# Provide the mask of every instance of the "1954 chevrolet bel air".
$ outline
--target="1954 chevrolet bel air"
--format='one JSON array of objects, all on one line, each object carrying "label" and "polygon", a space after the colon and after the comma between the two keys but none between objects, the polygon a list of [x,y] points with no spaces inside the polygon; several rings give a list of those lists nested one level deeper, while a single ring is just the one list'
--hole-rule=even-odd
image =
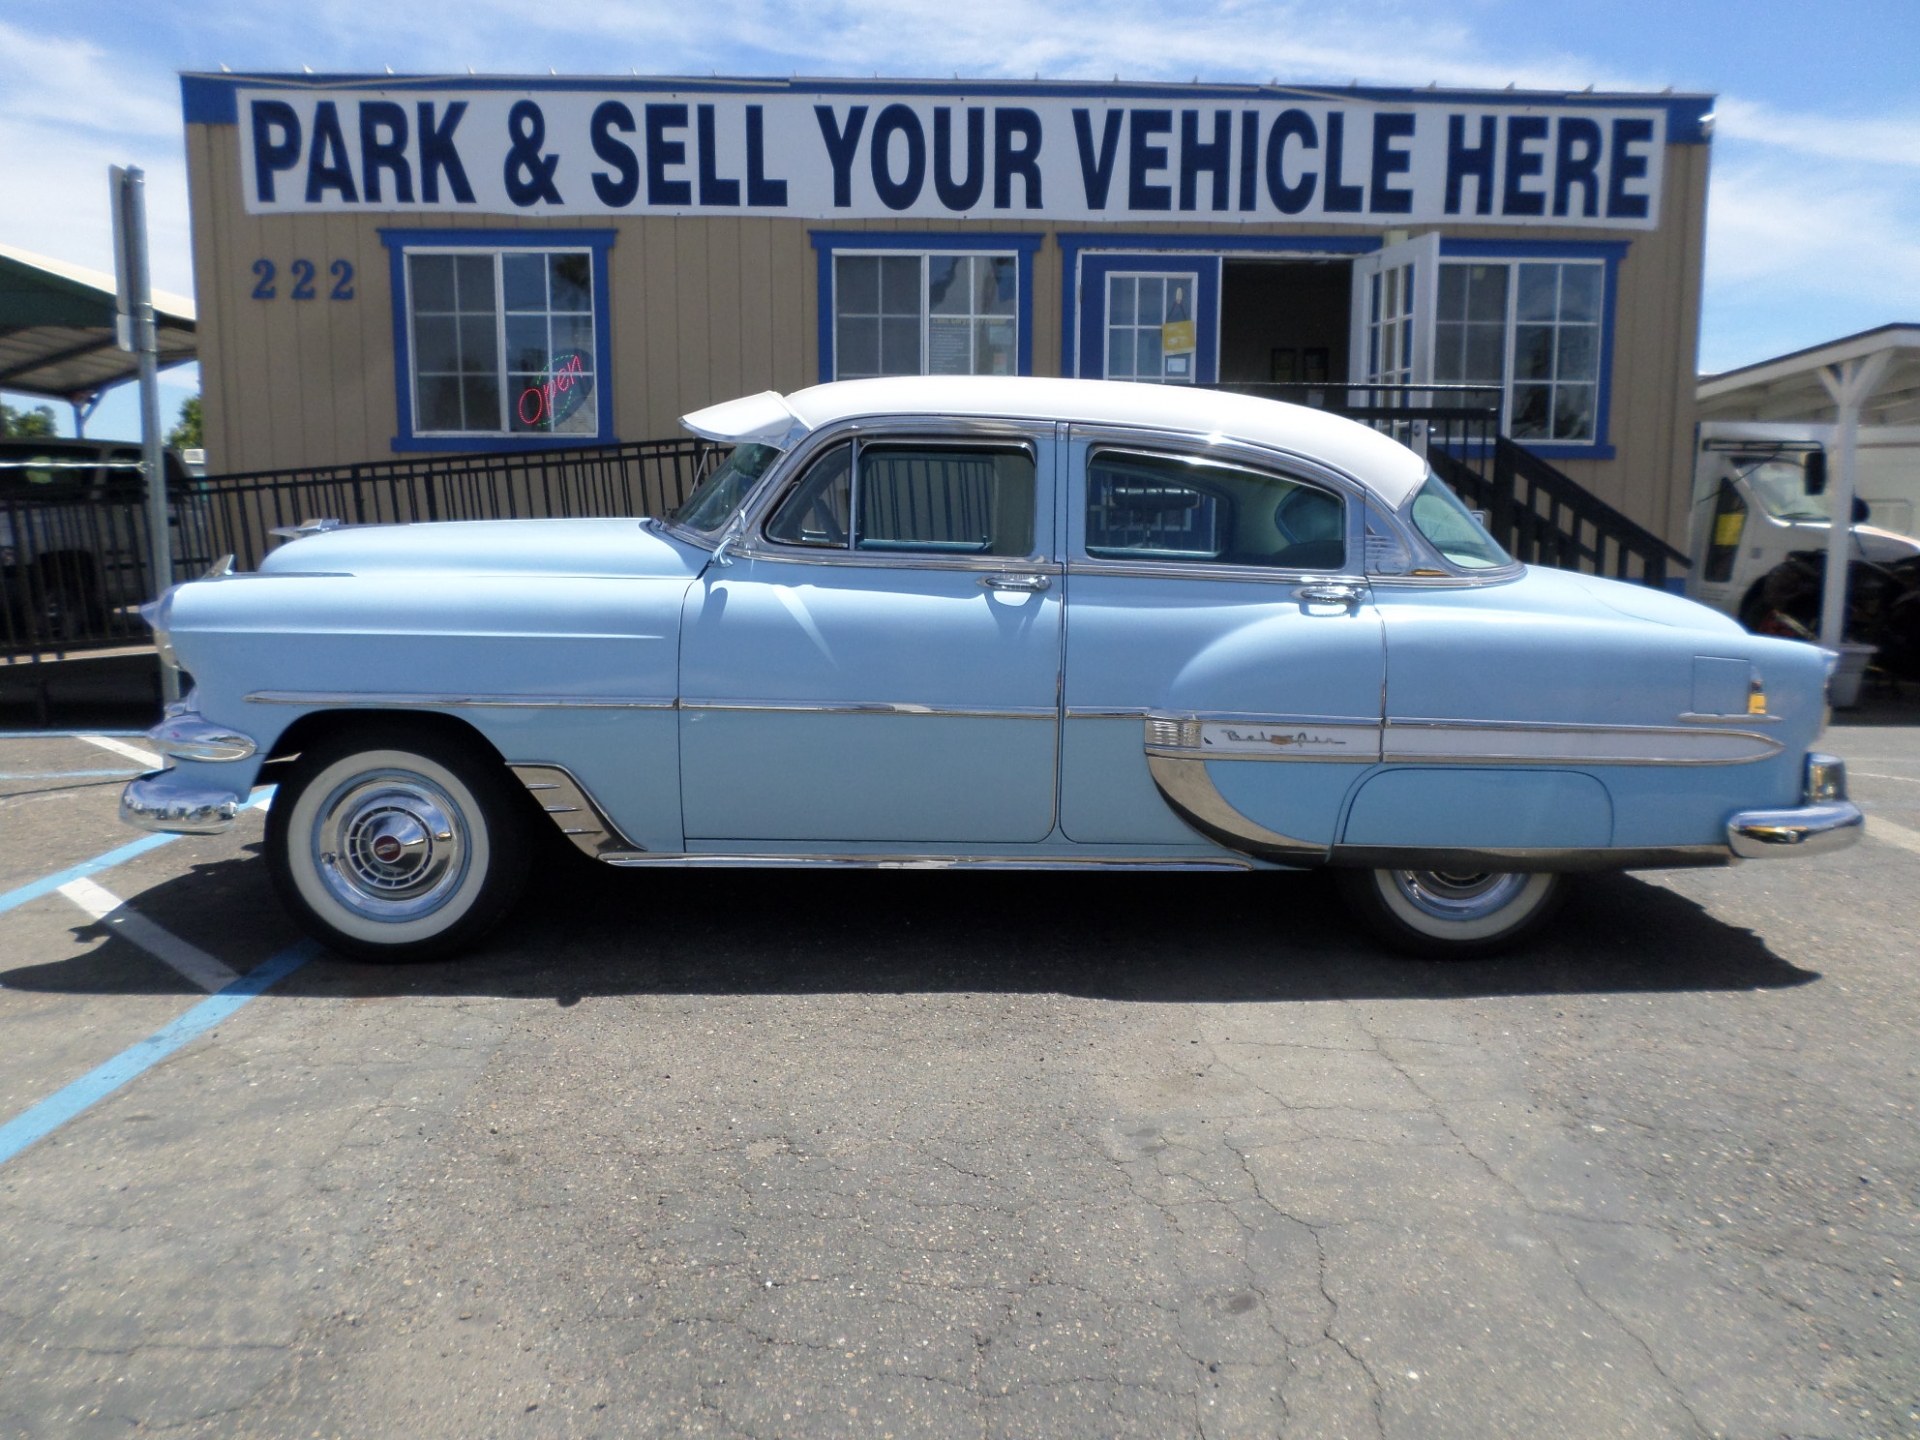
[{"label": "1954 chevrolet bel air", "polygon": [[1827,655],[1811,645],[1751,635],[1711,610],[1650,588],[1511,562],[1418,454],[1374,430],[1313,410],[1214,392],[1072,380],[899,378],[750,396],[685,417],[687,428],[732,449],[672,518],[503,521],[328,529],[281,546],[252,574],[224,573],[173,588],[149,618],[197,687],[149,736],[173,764],[126,787],[123,816],[146,829],[223,830],[254,785],[275,784],[266,853],[280,896],[306,927],[338,951],[393,959],[443,954],[470,943],[514,903],[541,825],[611,865],[1335,868],[1349,902],[1384,941],[1417,954],[1467,954],[1511,944],[1546,921],[1569,871],[1719,864],[1839,848],[1861,833],[1839,760],[1809,751],[1824,722]]}]

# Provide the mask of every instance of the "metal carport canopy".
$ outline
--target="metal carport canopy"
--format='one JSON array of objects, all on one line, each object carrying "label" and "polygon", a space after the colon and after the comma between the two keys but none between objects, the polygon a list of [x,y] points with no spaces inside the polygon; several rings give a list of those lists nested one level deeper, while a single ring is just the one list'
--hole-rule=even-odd
[{"label": "metal carport canopy", "polygon": [[[0,388],[66,400],[80,407],[107,388],[138,377],[138,356],[116,345],[116,284],[113,276],[0,244]],[[197,358],[196,311],[192,300],[155,290],[152,294],[159,347],[162,368]]]},{"label": "metal carport canopy", "polygon": [[1893,323],[1721,374],[1700,378],[1697,391],[1699,420],[1746,420],[1831,421],[1838,418],[1835,403],[1821,380],[1822,370],[1885,353],[1885,368],[1871,395],[1864,398],[1858,422],[1867,426],[1920,424],[1920,323]]}]

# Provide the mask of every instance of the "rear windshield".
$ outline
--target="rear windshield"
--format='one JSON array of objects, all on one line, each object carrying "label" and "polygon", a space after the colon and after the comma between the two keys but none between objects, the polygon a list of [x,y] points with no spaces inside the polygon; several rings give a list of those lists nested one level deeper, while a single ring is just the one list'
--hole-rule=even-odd
[{"label": "rear windshield", "polygon": [[1436,477],[1430,476],[1410,504],[1410,516],[1417,529],[1449,563],[1464,569],[1498,568],[1514,563],[1455,494]]}]

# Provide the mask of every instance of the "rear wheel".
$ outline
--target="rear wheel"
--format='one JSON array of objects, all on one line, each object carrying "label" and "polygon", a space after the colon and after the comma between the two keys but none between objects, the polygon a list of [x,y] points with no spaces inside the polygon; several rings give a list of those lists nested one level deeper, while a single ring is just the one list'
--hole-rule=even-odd
[{"label": "rear wheel", "polygon": [[1566,878],[1556,874],[1485,871],[1345,870],[1338,872],[1343,896],[1356,917],[1382,942],[1400,953],[1428,959],[1468,958],[1498,952],[1522,943],[1545,926],[1565,894]]},{"label": "rear wheel", "polygon": [[479,742],[426,727],[397,724],[358,728],[307,748],[281,782],[268,816],[266,847],[270,871],[283,903],[314,936],[338,952],[381,962],[432,959],[464,949],[497,923],[520,895],[528,865],[525,805],[504,766]]}]

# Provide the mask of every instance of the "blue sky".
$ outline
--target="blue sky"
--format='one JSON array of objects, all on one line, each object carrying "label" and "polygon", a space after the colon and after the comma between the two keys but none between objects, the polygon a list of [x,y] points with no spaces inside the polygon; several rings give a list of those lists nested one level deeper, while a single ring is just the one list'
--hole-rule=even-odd
[{"label": "blue sky", "polygon": [[[1700,369],[1714,372],[1893,320],[1920,321],[1920,1],[1618,0],[1606,5],[1512,0],[1364,0],[1344,5],[1238,0],[1022,0],[964,5],[948,0],[819,0],[806,6],[751,0],[622,0],[543,10],[510,0],[316,1],[295,7],[256,0],[0,0],[1,242],[110,270],[105,167],[132,161],[148,169],[157,286],[192,293],[177,70],[194,69],[440,72],[678,73],[1252,80],[1659,90],[1665,87],[1718,94]],[[122,390],[104,403],[90,433],[114,435],[138,431],[132,395]],[[168,417],[197,382],[186,367],[166,375]]]}]

